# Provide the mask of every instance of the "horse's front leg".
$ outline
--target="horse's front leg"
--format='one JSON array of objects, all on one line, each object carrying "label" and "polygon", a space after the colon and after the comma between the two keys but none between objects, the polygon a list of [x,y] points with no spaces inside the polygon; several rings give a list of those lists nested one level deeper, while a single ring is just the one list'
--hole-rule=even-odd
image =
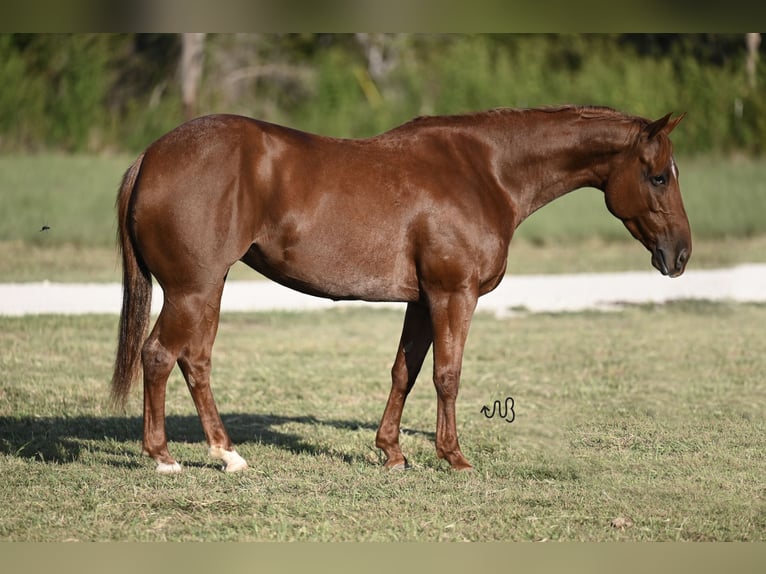
[{"label": "horse's front leg", "polygon": [[415,382],[432,341],[430,316],[426,306],[416,303],[409,303],[405,315],[404,323],[395,361],[391,371],[392,386],[388,400],[376,437],[376,446],[384,452],[387,458],[385,467],[391,469],[404,469],[408,467],[407,459],[403,456],[399,443],[400,425],[405,401]]},{"label": "horse's front leg", "polygon": [[464,347],[477,301],[476,294],[468,289],[458,292],[429,295],[433,328],[434,346],[434,369],[433,378],[437,393],[437,413],[436,450],[439,457],[447,460],[454,470],[467,470],[473,468],[461,451],[457,437],[455,406],[459,388]]}]

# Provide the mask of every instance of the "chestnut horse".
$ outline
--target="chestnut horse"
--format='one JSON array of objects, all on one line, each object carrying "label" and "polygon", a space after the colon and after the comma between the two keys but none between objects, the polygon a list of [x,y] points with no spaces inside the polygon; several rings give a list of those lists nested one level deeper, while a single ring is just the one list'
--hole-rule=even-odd
[{"label": "chestnut horse", "polygon": [[[376,437],[376,446],[384,452],[388,469],[407,467],[398,440],[403,407],[432,343],[434,356],[433,379],[437,395],[436,452],[455,469],[471,469],[458,444],[455,412],[464,346],[478,297],[494,289],[505,275],[509,245],[515,229],[534,211],[573,189],[589,186],[603,190],[608,210],[650,251],[652,264],[665,276],[682,275],[691,252],[691,234],[679,189],[677,169],[668,135],[684,116],[649,121],[602,107],[566,107],[523,110],[501,109],[466,115],[418,118],[376,137],[354,140],[323,137],[239,116],[211,115],[187,122],[151,144],[126,172],[118,194],[118,239],[123,261],[123,299],[112,391],[116,403],[123,403],[142,365],[144,388],[143,450],[164,474],[182,470],[167,448],[165,425],[165,388],[173,365],[179,365],[201,420],[211,456],[224,462],[226,472],[244,469],[248,464],[234,449],[220,418],[210,387],[211,351],[218,327],[221,296],[229,268],[238,260],[287,287],[329,299],[407,302],[403,328],[392,371],[392,387]],[[158,320],[145,340],[150,318],[151,275],[165,292]]]}]

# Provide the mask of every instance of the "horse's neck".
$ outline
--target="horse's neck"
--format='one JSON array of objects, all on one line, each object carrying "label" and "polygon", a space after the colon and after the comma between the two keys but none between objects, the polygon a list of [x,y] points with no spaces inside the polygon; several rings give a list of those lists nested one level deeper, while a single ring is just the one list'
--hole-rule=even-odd
[{"label": "horse's neck", "polygon": [[565,194],[582,187],[594,187],[603,190],[616,156],[627,148],[633,140],[636,128],[622,118],[584,119],[573,113],[567,114],[562,112],[559,117],[554,113],[543,114],[526,122],[520,121],[518,127],[510,125],[506,137],[505,161],[498,162],[502,167],[501,180],[517,208],[519,223],[533,212]]}]

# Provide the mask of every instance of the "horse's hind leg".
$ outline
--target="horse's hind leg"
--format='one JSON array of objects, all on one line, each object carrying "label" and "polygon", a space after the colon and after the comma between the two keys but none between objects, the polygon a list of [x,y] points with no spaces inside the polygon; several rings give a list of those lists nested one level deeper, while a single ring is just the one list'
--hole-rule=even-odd
[{"label": "horse's hind leg", "polygon": [[235,450],[222,422],[215,403],[210,384],[212,346],[217,332],[219,318],[222,284],[217,296],[207,303],[194,335],[183,349],[178,361],[198,413],[209,447],[209,456],[224,461],[224,470],[229,473],[247,469],[247,463]]},{"label": "horse's hind leg", "polygon": [[151,333],[144,344],[142,350],[143,377],[144,383],[143,449],[144,454],[154,459],[157,464],[156,471],[165,474],[181,472],[181,467],[168,452],[165,425],[165,394],[167,379],[175,364],[176,356],[172,350],[164,346],[160,341],[160,326],[163,321],[162,312]]},{"label": "horse's hind leg", "polygon": [[402,453],[399,442],[400,426],[402,413],[406,399],[416,380],[432,341],[431,321],[427,307],[410,302],[407,307],[401,338],[392,370],[392,386],[386,407],[376,437],[376,446],[384,451],[387,459],[384,467],[392,469],[407,469],[407,461]]},{"label": "horse's hind leg", "polygon": [[[232,447],[231,441],[220,418],[210,387],[211,353],[219,322],[220,301],[223,285],[223,280],[219,285],[193,293],[180,291],[166,292],[164,305],[156,326],[145,347],[144,366],[150,365],[149,378],[145,378],[145,417],[144,450],[157,461],[159,472],[177,472],[180,468],[167,451],[164,422],[165,385],[173,364],[177,361],[186,381],[197,410],[209,447],[210,455],[224,461],[226,470],[232,472],[246,468],[247,464]],[[162,367],[152,372],[152,363]]]}]

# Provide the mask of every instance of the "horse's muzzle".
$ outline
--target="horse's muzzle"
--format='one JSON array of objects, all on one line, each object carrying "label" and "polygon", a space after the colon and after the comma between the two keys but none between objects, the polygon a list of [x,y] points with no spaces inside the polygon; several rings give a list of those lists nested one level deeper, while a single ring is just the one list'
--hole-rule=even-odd
[{"label": "horse's muzzle", "polygon": [[664,275],[674,278],[680,276],[684,271],[690,255],[690,250],[685,246],[681,246],[676,249],[667,249],[666,247],[658,246],[652,251],[652,265],[656,268]]}]

